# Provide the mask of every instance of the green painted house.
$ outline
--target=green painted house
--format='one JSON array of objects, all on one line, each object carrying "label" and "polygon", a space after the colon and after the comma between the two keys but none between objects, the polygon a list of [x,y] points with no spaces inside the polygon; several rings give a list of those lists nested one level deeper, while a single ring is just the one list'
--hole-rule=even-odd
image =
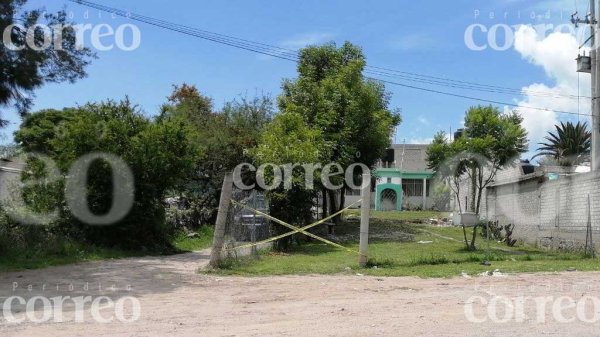
[{"label": "green painted house", "polygon": [[[423,144],[397,144],[388,149],[386,156],[382,159],[373,173],[376,182],[372,189],[372,207],[377,210],[385,211],[413,209],[429,209],[432,205],[430,194],[434,172],[427,168],[426,155],[426,150],[429,145]],[[346,196],[346,204],[350,204],[360,197],[358,191],[351,191]]]},{"label": "green painted house", "polygon": [[377,168],[374,174],[377,178],[377,182],[375,186],[375,210],[396,210],[420,208],[425,209],[429,208],[430,182],[434,174],[433,172],[419,171],[407,171],[396,168]]}]

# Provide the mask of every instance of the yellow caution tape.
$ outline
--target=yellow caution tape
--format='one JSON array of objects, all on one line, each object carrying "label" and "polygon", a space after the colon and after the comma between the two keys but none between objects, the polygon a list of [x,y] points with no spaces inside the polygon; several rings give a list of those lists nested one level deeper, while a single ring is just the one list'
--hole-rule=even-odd
[{"label": "yellow caution tape", "polygon": [[294,226],[260,211],[253,209],[248,206],[233,200],[231,202],[251,211],[286,227],[292,229],[292,231],[265,240],[232,248],[233,250],[238,249],[247,248],[271,242],[297,233],[301,233],[333,246],[351,252],[359,254],[358,252],[328,240],[306,231],[311,228],[323,223],[339,215],[348,210],[362,201],[362,199],[357,201],[345,208],[325,218],[301,228]]}]

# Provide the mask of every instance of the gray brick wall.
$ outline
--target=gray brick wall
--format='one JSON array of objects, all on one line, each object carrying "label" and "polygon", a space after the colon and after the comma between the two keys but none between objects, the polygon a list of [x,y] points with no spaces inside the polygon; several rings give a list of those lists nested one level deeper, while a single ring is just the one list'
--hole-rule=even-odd
[{"label": "gray brick wall", "polygon": [[527,180],[511,182],[488,188],[485,206],[481,213],[482,217],[505,224],[511,223],[515,225],[514,236],[530,243],[540,244],[545,246],[564,247],[581,246],[585,244],[588,212],[587,200],[589,194],[591,206],[591,216],[595,247],[600,247],[600,173],[593,172],[568,176],[561,176],[559,180],[549,181],[542,177],[536,177]]},{"label": "gray brick wall", "polygon": [[427,163],[426,158],[427,156],[426,151],[429,145],[417,144],[412,144],[400,145],[396,144],[391,146],[393,147],[396,165],[398,169],[402,164],[402,171],[432,172],[427,167]]}]

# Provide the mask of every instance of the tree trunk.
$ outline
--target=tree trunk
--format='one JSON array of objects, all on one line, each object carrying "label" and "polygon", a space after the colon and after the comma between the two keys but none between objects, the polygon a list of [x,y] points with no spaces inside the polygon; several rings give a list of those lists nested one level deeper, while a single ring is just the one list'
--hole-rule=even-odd
[{"label": "tree trunk", "polygon": [[328,215],[327,209],[328,211],[327,202],[327,190],[324,186],[322,189],[322,219],[326,218]]},{"label": "tree trunk", "polygon": [[463,231],[464,239],[466,247],[469,251],[470,248],[469,243],[467,238],[466,229],[464,225],[462,227]]},{"label": "tree trunk", "polygon": [[483,189],[481,188],[479,188],[478,192],[477,203],[475,213],[479,215],[481,202],[482,199]]},{"label": "tree trunk", "polygon": [[[336,195],[335,191],[328,191],[329,201],[329,215],[335,214],[337,211],[337,204]],[[333,222],[337,224],[337,217],[333,219]]]},{"label": "tree trunk", "polygon": [[477,183],[476,173],[477,169],[474,167],[472,167],[471,170],[471,210],[472,212],[476,212],[476,201],[477,193],[476,189]]},{"label": "tree trunk", "polygon": [[[475,214],[479,214],[481,205],[482,195],[485,188],[483,180],[483,170],[484,169],[480,168],[478,174],[478,189],[477,202]],[[488,182],[489,184],[489,179],[488,181],[485,185],[487,186]]]},{"label": "tree trunk", "polygon": [[475,243],[477,231],[477,226],[475,226],[474,228],[473,226],[473,231],[472,238],[469,249],[472,251],[475,251],[476,249]]},{"label": "tree trunk", "polygon": [[[346,188],[344,185],[340,190],[340,200],[338,210],[342,210],[344,208],[345,204],[345,196]],[[341,214],[337,216],[335,222],[337,225],[341,220]]]},{"label": "tree trunk", "polygon": [[[471,212],[478,214],[479,204],[480,200],[478,196],[481,194],[478,192],[477,183],[478,179],[477,178],[478,169],[475,165],[471,169]],[[472,251],[476,250],[475,242],[476,238],[477,228],[477,224],[473,229],[472,238],[468,249]]]}]

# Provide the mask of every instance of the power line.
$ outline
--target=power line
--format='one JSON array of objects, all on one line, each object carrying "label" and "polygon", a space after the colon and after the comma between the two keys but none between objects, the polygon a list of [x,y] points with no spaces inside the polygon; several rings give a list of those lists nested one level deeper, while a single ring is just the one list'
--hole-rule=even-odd
[{"label": "power line", "polygon": [[[70,1],[93,8],[104,11],[166,29],[191,35],[215,42],[259,53],[270,56],[294,60],[298,59],[298,51],[281,47],[266,44],[190,27],[125,11],[83,0],[68,0]],[[468,90],[473,90],[512,95],[516,94],[543,97],[578,99],[583,96],[567,95],[511,88],[450,79],[401,71],[382,67],[371,66],[367,65],[366,70],[374,69],[372,73],[388,77],[397,78],[411,82],[415,81],[428,84]]]},{"label": "power line", "polygon": [[428,78],[444,82],[460,84],[458,87],[464,87],[461,85],[468,85],[464,88],[471,88],[479,90],[511,94],[525,94],[535,96],[564,97],[576,99],[577,98],[592,98],[589,96],[585,96],[569,94],[566,95],[562,94],[556,94],[538,91],[527,90],[525,89],[518,89],[493,85],[479,84],[480,83],[452,79],[441,77],[432,76],[396,70],[382,67],[372,66],[368,66],[365,68],[371,68],[380,70],[384,70],[388,72],[403,74],[414,76],[417,78]]},{"label": "power line", "polygon": [[576,115],[587,116],[591,116],[591,114],[586,114],[574,112],[562,111],[545,108],[522,106],[517,104],[486,99],[470,96],[452,93],[431,89],[419,87],[411,85],[389,81],[376,78],[366,77],[369,79],[382,82],[389,84],[433,93],[467,99],[488,103],[510,106],[523,109],[530,109],[542,111],[554,112],[564,114]]},{"label": "power line", "polygon": [[253,52],[297,62],[297,54],[293,58],[282,48],[271,46],[264,44],[225,35],[206,31],[177,24],[166,21],[145,16],[129,12],[83,0],[68,0],[68,1],[117,15],[126,18],[138,21],[161,28],[193,36]]},{"label": "power line", "polygon": [[[298,51],[275,46],[194,28],[129,12],[83,0],[67,0],[75,3],[152,25],[158,27],[241,49],[293,62],[299,62]],[[401,71],[382,67],[366,66],[365,72],[372,75],[399,78],[405,81],[415,82],[461,89],[484,91],[505,94],[525,94],[533,96],[556,98],[577,98],[581,96],[555,94],[542,92],[529,91],[498,86],[487,85],[464,81],[455,80]],[[369,79],[403,87],[442,95],[516,107],[523,107],[515,104],[486,99],[421,87],[373,77],[368,77]],[[566,114],[591,116],[588,114],[553,110],[545,108],[526,107],[533,110],[550,111]]]},{"label": "power line", "polygon": [[[390,75],[390,72],[375,71],[369,70],[367,66],[365,72],[381,76],[396,78],[400,78],[412,82],[417,82],[454,88],[480,91],[493,93],[508,94],[512,95],[516,94],[534,96],[534,97],[561,98],[569,98],[578,99],[580,96],[574,96],[540,92],[530,92],[522,90],[520,91],[516,90],[496,89],[490,86],[489,88],[470,85],[465,85],[450,83],[434,80],[425,79],[420,77],[396,75]],[[457,83],[462,81],[449,80]],[[468,83],[467,81],[462,83]]]},{"label": "power line", "polygon": [[[298,58],[298,51],[290,49],[216,33],[149,17],[106,6],[83,0],[69,0],[69,1],[100,10],[153,25],[162,28],[191,35],[215,42],[244,49],[271,56],[279,55],[282,58],[294,60]],[[383,67],[371,66],[367,65],[365,70],[372,70],[373,74],[400,79],[412,82],[416,81],[423,83],[460,89],[482,91],[493,93],[512,95],[527,95],[540,97],[565,98],[577,99],[582,98],[592,98],[590,97],[577,95],[568,95],[512,88],[451,79],[402,71]]]}]

